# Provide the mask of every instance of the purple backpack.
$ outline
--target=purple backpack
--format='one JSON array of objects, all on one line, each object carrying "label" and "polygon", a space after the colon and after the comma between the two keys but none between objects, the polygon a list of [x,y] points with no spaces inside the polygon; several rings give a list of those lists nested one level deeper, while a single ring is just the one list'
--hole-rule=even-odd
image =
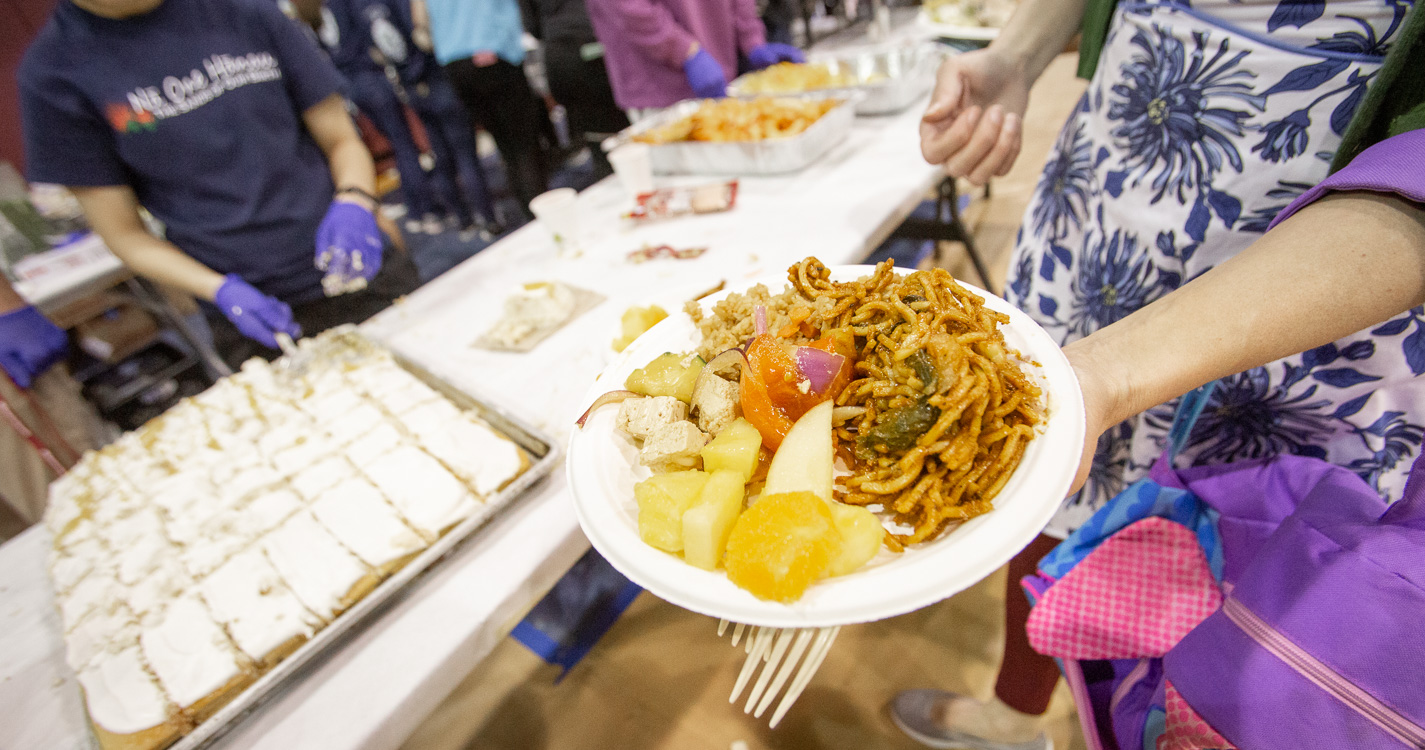
[{"label": "purple backpack", "polygon": [[1418,635],[1425,620],[1425,459],[1415,462],[1401,500],[1389,507],[1356,473],[1318,459],[1292,456],[1175,470],[1170,462],[1205,402],[1210,387],[1185,397],[1167,450],[1148,478],[1125,490],[1041,562],[1039,575],[1023,581],[1032,598],[1039,598],[1097,546],[1142,518],[1156,517],[1180,524],[1195,535],[1222,595],[1222,606],[1195,626],[1161,658],[1060,659],[1079,708],[1087,739],[1093,748],[1197,748],[1221,746],[1191,734],[1194,725],[1242,750],[1425,748],[1425,640]]}]

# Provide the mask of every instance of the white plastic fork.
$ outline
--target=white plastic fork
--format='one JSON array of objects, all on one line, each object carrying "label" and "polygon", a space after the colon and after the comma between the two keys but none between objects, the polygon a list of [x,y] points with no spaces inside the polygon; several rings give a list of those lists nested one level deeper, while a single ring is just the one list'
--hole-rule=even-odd
[{"label": "white plastic fork", "polygon": [[[748,696],[744,711],[760,719],[783,687],[792,677],[790,685],[770,718],[769,726],[775,728],[803,691],[821,665],[840,630],[839,626],[827,628],[775,628],[751,626],[736,622],[730,641],[735,648],[741,641],[747,656],[729,699],[729,703],[735,703],[761,665],[761,671]],[[718,637],[725,634],[730,623],[725,619],[719,622]],[[792,670],[798,670],[793,679]]]}]

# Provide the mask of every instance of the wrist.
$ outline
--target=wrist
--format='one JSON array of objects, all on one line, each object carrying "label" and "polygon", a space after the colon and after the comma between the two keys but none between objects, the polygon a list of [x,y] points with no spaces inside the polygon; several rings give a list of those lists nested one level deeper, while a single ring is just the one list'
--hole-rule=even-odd
[{"label": "wrist", "polygon": [[368,190],[355,186],[343,186],[335,191],[334,198],[335,202],[351,203],[362,207],[373,213],[373,215],[380,201]]},{"label": "wrist", "polygon": [[1131,417],[1143,409],[1134,407],[1131,366],[1127,360],[1117,359],[1103,345],[1102,337],[1090,336],[1064,346],[1063,351],[1078,380],[1088,419],[1088,432],[1085,437],[1088,442],[1096,441],[1099,435],[1113,425]]},{"label": "wrist", "polygon": [[1009,41],[1002,41],[998,38],[985,48],[984,53],[994,58],[996,66],[1006,70],[1010,76],[1021,81],[1026,88],[1032,85],[1042,68],[1036,70],[1036,51],[1032,48]]}]

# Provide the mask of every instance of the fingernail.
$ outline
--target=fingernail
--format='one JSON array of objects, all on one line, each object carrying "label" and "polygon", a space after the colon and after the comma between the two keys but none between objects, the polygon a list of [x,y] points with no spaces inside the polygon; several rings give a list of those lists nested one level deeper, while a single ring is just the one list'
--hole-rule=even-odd
[{"label": "fingernail", "polygon": [[1019,130],[1022,124],[1021,116],[1010,112],[1005,119],[1005,128],[1012,132]]},{"label": "fingernail", "polygon": [[988,110],[987,115],[990,122],[995,125],[999,125],[1003,121],[1004,115],[1003,108],[999,105],[994,105]]}]

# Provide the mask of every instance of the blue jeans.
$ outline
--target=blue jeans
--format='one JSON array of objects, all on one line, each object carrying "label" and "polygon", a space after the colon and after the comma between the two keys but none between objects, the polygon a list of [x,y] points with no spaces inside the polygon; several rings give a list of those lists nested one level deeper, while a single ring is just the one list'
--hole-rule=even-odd
[{"label": "blue jeans", "polygon": [[435,160],[435,167],[430,177],[438,196],[455,213],[464,228],[473,224],[473,213],[478,213],[488,222],[495,222],[495,213],[484,173],[479,160],[474,130],[461,103],[442,69],[431,65],[423,80],[407,86],[410,104],[423,123]]}]

